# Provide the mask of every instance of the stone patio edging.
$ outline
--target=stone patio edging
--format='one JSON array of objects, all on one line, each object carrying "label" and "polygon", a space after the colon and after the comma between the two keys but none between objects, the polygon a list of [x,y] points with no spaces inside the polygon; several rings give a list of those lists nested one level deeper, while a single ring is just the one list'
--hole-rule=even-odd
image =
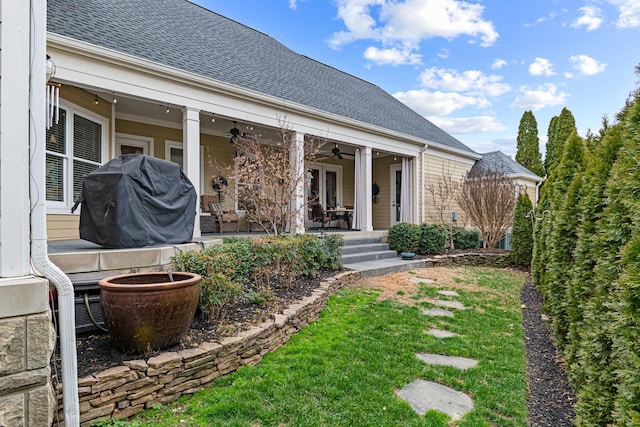
[{"label": "stone patio edging", "polygon": [[[224,338],[221,342],[204,342],[197,347],[176,352],[167,352],[145,360],[133,360],[124,362],[123,366],[117,366],[78,380],[81,426],[88,426],[97,421],[110,418],[120,419],[127,418],[155,405],[170,403],[187,394],[192,394],[202,389],[214,379],[234,371],[244,365],[252,365],[258,363],[264,355],[276,349],[288,341],[292,335],[318,318],[329,296],[360,278],[360,272],[346,271],[327,279],[308,297],[287,307],[282,314],[276,314],[274,320],[266,321],[233,337]],[[62,383],[57,388],[58,402],[58,417],[63,427]]]}]

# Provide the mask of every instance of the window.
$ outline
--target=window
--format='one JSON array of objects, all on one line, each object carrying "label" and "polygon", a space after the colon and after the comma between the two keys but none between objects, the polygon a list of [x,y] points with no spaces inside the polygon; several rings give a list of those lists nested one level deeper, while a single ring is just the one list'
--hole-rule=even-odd
[{"label": "window", "polygon": [[46,131],[46,197],[48,210],[53,212],[68,213],[75,200],[81,196],[83,176],[98,168],[105,160],[106,120],[79,108],[65,105],[60,108],[59,122]]},{"label": "window", "polygon": [[[173,162],[179,165],[180,169],[184,171],[184,160],[183,155],[184,151],[183,147],[183,143],[175,141],[165,140],[165,159],[169,161]],[[204,183],[204,179],[202,171],[204,170],[204,147],[200,145],[200,188],[200,192],[202,192]]]}]

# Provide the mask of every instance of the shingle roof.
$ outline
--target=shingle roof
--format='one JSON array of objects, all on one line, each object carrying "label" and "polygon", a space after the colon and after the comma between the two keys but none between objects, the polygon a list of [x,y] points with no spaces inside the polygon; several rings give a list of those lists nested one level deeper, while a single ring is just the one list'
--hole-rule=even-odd
[{"label": "shingle roof", "polygon": [[499,151],[487,153],[482,155],[482,158],[475,163],[471,170],[472,173],[479,170],[489,170],[501,173],[507,176],[516,175],[530,175],[533,179],[541,180],[541,178],[511,158]]},{"label": "shingle roof", "polygon": [[375,85],[292,51],[271,37],[185,0],[56,0],[48,2],[48,31],[224,82],[354,120],[377,126],[470,153],[474,151]]}]

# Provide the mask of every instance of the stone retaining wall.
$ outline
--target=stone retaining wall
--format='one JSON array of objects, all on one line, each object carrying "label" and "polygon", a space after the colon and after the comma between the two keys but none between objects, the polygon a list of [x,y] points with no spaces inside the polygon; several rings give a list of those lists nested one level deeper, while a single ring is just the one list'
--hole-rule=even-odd
[{"label": "stone retaining wall", "polygon": [[[109,418],[128,418],[154,405],[173,402],[183,395],[192,394],[202,389],[216,378],[236,370],[243,365],[256,364],[266,354],[276,349],[289,340],[291,335],[318,318],[329,296],[358,279],[359,272],[344,272],[326,280],[310,296],[299,302],[291,305],[280,314],[276,314],[274,319],[242,332],[237,336],[223,339],[220,343],[206,342],[197,347],[176,352],[169,352],[144,360],[126,361],[123,366],[118,366],[78,380],[81,426],[87,426],[96,421]],[[64,427],[62,399],[62,385],[57,388],[59,425]]]},{"label": "stone retaining wall", "polygon": [[476,266],[502,268],[513,266],[510,259],[510,253],[494,253],[470,252],[468,253],[437,255],[425,259],[425,267],[446,266],[457,265]]}]

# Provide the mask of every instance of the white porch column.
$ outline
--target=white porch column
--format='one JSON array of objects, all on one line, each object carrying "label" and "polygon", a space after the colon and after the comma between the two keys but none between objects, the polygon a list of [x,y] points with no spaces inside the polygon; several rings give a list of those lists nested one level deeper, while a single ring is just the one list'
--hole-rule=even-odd
[{"label": "white porch column", "polygon": [[291,183],[294,187],[291,194],[291,210],[292,214],[289,229],[290,234],[305,234],[305,223],[306,209],[304,195],[305,178],[304,145],[304,133],[295,132],[291,134],[290,143],[290,149]]},{"label": "white porch column", "polygon": [[411,176],[412,184],[412,200],[413,204],[412,209],[413,214],[412,217],[414,223],[420,224],[421,222],[419,219],[419,203],[421,203],[421,199],[419,197],[419,186],[422,184],[419,182],[418,167],[418,157],[414,157],[410,159],[410,165],[412,173],[412,178]]},{"label": "white porch column", "polygon": [[199,109],[188,107],[182,108],[183,116],[183,167],[185,173],[195,188],[198,197],[196,203],[196,215],[193,233],[193,238],[197,238],[201,237],[199,217],[199,198],[201,193],[200,184],[200,128]]},{"label": "white porch column", "polygon": [[[2,162],[0,177],[2,184],[0,191],[0,277],[16,277],[30,274],[29,257],[30,246],[29,237],[29,140],[30,136],[29,119],[29,86],[30,72],[29,61],[32,57],[29,37],[30,27],[30,8],[28,3],[9,1],[0,2],[2,10],[1,36],[0,91],[0,158]],[[43,95],[36,100],[42,101],[42,114],[44,114],[44,99],[45,81],[44,74],[39,88],[33,88]],[[44,144],[44,135],[40,134],[36,144]],[[44,51],[38,57],[44,65]],[[36,70],[45,67],[39,63],[35,63]],[[41,34],[44,38],[44,25]],[[44,127],[38,131],[44,132]]]},{"label": "white porch column", "polygon": [[372,151],[371,147],[363,147],[361,150],[361,182],[363,187],[363,193],[364,197],[363,204],[363,213],[361,221],[361,231],[373,231],[372,220],[372,185],[373,181],[372,174]]}]

